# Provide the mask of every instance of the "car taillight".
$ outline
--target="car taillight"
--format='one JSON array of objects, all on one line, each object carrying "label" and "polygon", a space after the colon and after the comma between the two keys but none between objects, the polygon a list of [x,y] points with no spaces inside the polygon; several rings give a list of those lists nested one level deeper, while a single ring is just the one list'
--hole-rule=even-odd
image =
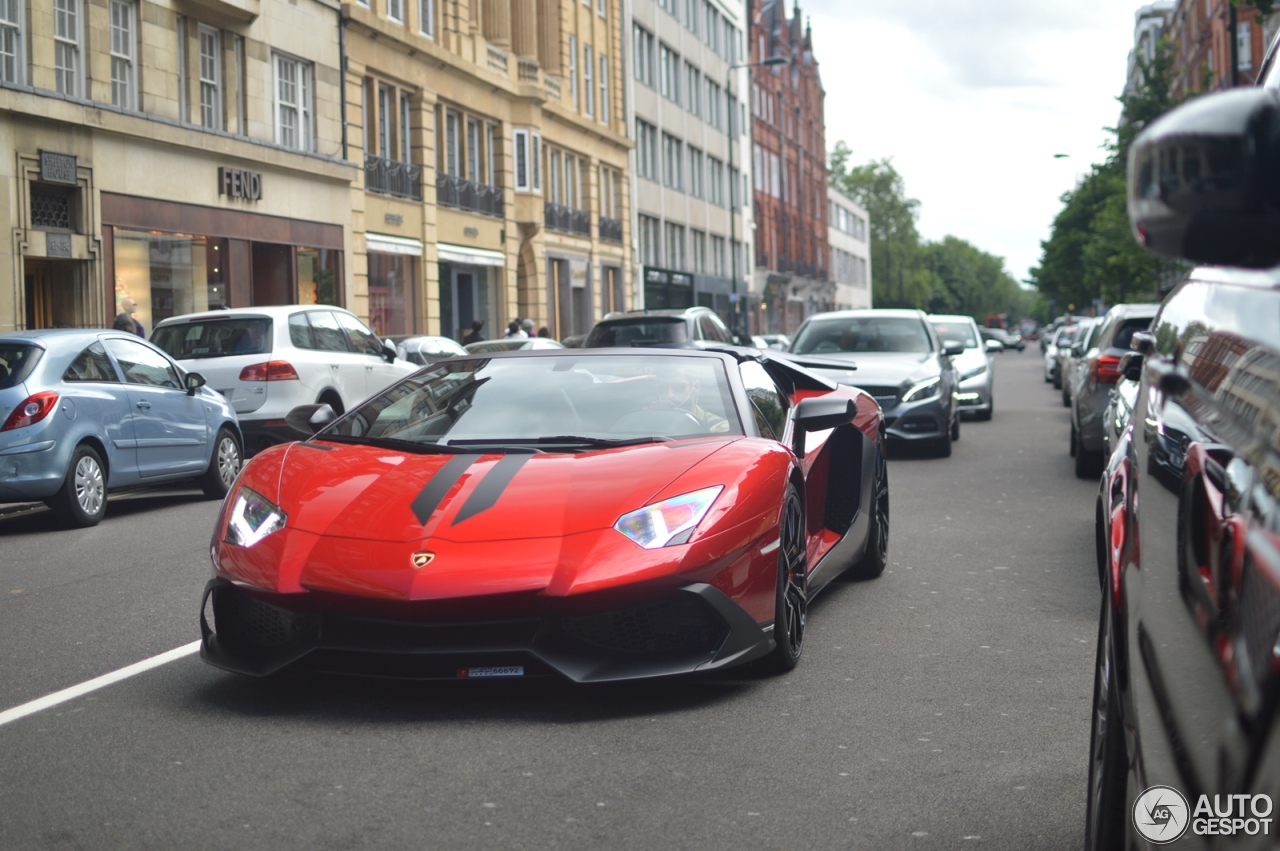
[{"label": "car taillight", "polygon": [[1103,384],[1117,383],[1120,377],[1119,368],[1120,358],[1112,356],[1099,356],[1093,363],[1091,367],[1092,377],[1096,383]]},{"label": "car taillight", "polygon": [[30,396],[18,405],[8,417],[0,431],[6,431],[31,425],[41,421],[53,411],[59,398],[58,393],[51,391],[43,391]]},{"label": "car taillight", "polygon": [[283,361],[272,361],[264,363],[254,364],[242,369],[239,377],[240,381],[270,381],[299,380],[299,376],[289,362]]}]

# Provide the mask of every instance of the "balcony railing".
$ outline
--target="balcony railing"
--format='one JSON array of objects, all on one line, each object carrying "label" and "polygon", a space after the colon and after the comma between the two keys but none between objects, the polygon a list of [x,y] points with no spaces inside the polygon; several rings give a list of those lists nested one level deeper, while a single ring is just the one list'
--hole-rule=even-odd
[{"label": "balcony railing", "polygon": [[365,186],[367,190],[397,197],[422,201],[422,174],[419,166],[370,155],[365,155]]},{"label": "balcony railing", "polygon": [[505,218],[505,200],[503,188],[488,186],[457,176],[445,174],[437,174],[437,202],[439,206],[456,208],[498,218]]},{"label": "balcony railing", "polygon": [[609,218],[601,216],[599,220],[599,236],[601,240],[617,243],[621,243],[623,239],[623,224],[621,220]]},{"label": "balcony railing", "polygon": [[591,233],[589,214],[584,211],[572,209],[563,205],[548,202],[545,206],[545,225],[548,229],[590,237]]},{"label": "balcony railing", "polygon": [[540,64],[537,60],[521,57],[518,61],[518,79],[522,82],[537,82],[539,78]]}]

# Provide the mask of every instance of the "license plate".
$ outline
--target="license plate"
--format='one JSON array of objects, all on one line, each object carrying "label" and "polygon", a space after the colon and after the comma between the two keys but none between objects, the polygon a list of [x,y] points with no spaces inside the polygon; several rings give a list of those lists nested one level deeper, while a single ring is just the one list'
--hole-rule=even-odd
[{"label": "license plate", "polygon": [[516,677],[524,676],[524,668],[520,666],[491,666],[487,667],[458,668],[457,676],[461,678],[483,678]]}]

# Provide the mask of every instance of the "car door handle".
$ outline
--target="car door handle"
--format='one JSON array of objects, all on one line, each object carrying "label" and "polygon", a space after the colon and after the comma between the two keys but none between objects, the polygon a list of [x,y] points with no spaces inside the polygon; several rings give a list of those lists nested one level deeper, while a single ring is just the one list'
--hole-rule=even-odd
[{"label": "car door handle", "polygon": [[331,369],[336,371],[340,368],[338,364],[330,364]]},{"label": "car door handle", "polygon": [[151,409],[151,403],[145,400],[141,400],[136,403],[136,407],[142,410],[146,411]]},{"label": "car door handle", "polygon": [[366,365],[365,370],[366,368],[366,371],[371,373],[373,369],[372,365]]}]

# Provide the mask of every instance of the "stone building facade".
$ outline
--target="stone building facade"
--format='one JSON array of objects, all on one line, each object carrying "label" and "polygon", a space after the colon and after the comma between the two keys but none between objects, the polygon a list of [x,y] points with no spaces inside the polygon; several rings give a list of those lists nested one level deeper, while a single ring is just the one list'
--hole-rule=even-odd
[{"label": "stone building facade", "polygon": [[699,305],[713,308],[731,328],[741,324],[749,286],[745,276],[751,249],[752,222],[747,190],[751,165],[746,161],[748,125],[741,93],[747,91],[748,73],[745,64],[745,4],[740,0],[631,0],[629,96],[630,124],[636,145],[631,166],[635,215],[633,247],[637,280],[643,281],[640,302],[648,309],[678,308]]},{"label": "stone building facade", "polygon": [[148,330],[166,316],[214,307],[301,302],[351,303],[350,187],[357,174],[344,151],[340,75],[339,7],[327,0],[51,0],[46,3],[13,3],[0,24],[0,151],[0,227],[8,237],[0,242],[0,329],[109,325],[125,297],[137,303],[137,317]]},{"label": "stone building facade", "polygon": [[751,62],[757,63],[774,56],[786,56],[789,65],[753,68],[751,83],[752,140],[755,235],[755,270],[752,281],[754,305],[751,327],[754,333],[794,331],[808,314],[833,308],[837,291],[829,275],[827,172],[825,137],[825,96],[809,30],[797,2],[789,18],[783,0],[749,0]]},{"label": "stone building facade", "polygon": [[833,187],[828,187],[828,240],[830,248],[829,275],[835,286],[835,310],[871,308],[873,304],[868,212],[849,197]]}]

